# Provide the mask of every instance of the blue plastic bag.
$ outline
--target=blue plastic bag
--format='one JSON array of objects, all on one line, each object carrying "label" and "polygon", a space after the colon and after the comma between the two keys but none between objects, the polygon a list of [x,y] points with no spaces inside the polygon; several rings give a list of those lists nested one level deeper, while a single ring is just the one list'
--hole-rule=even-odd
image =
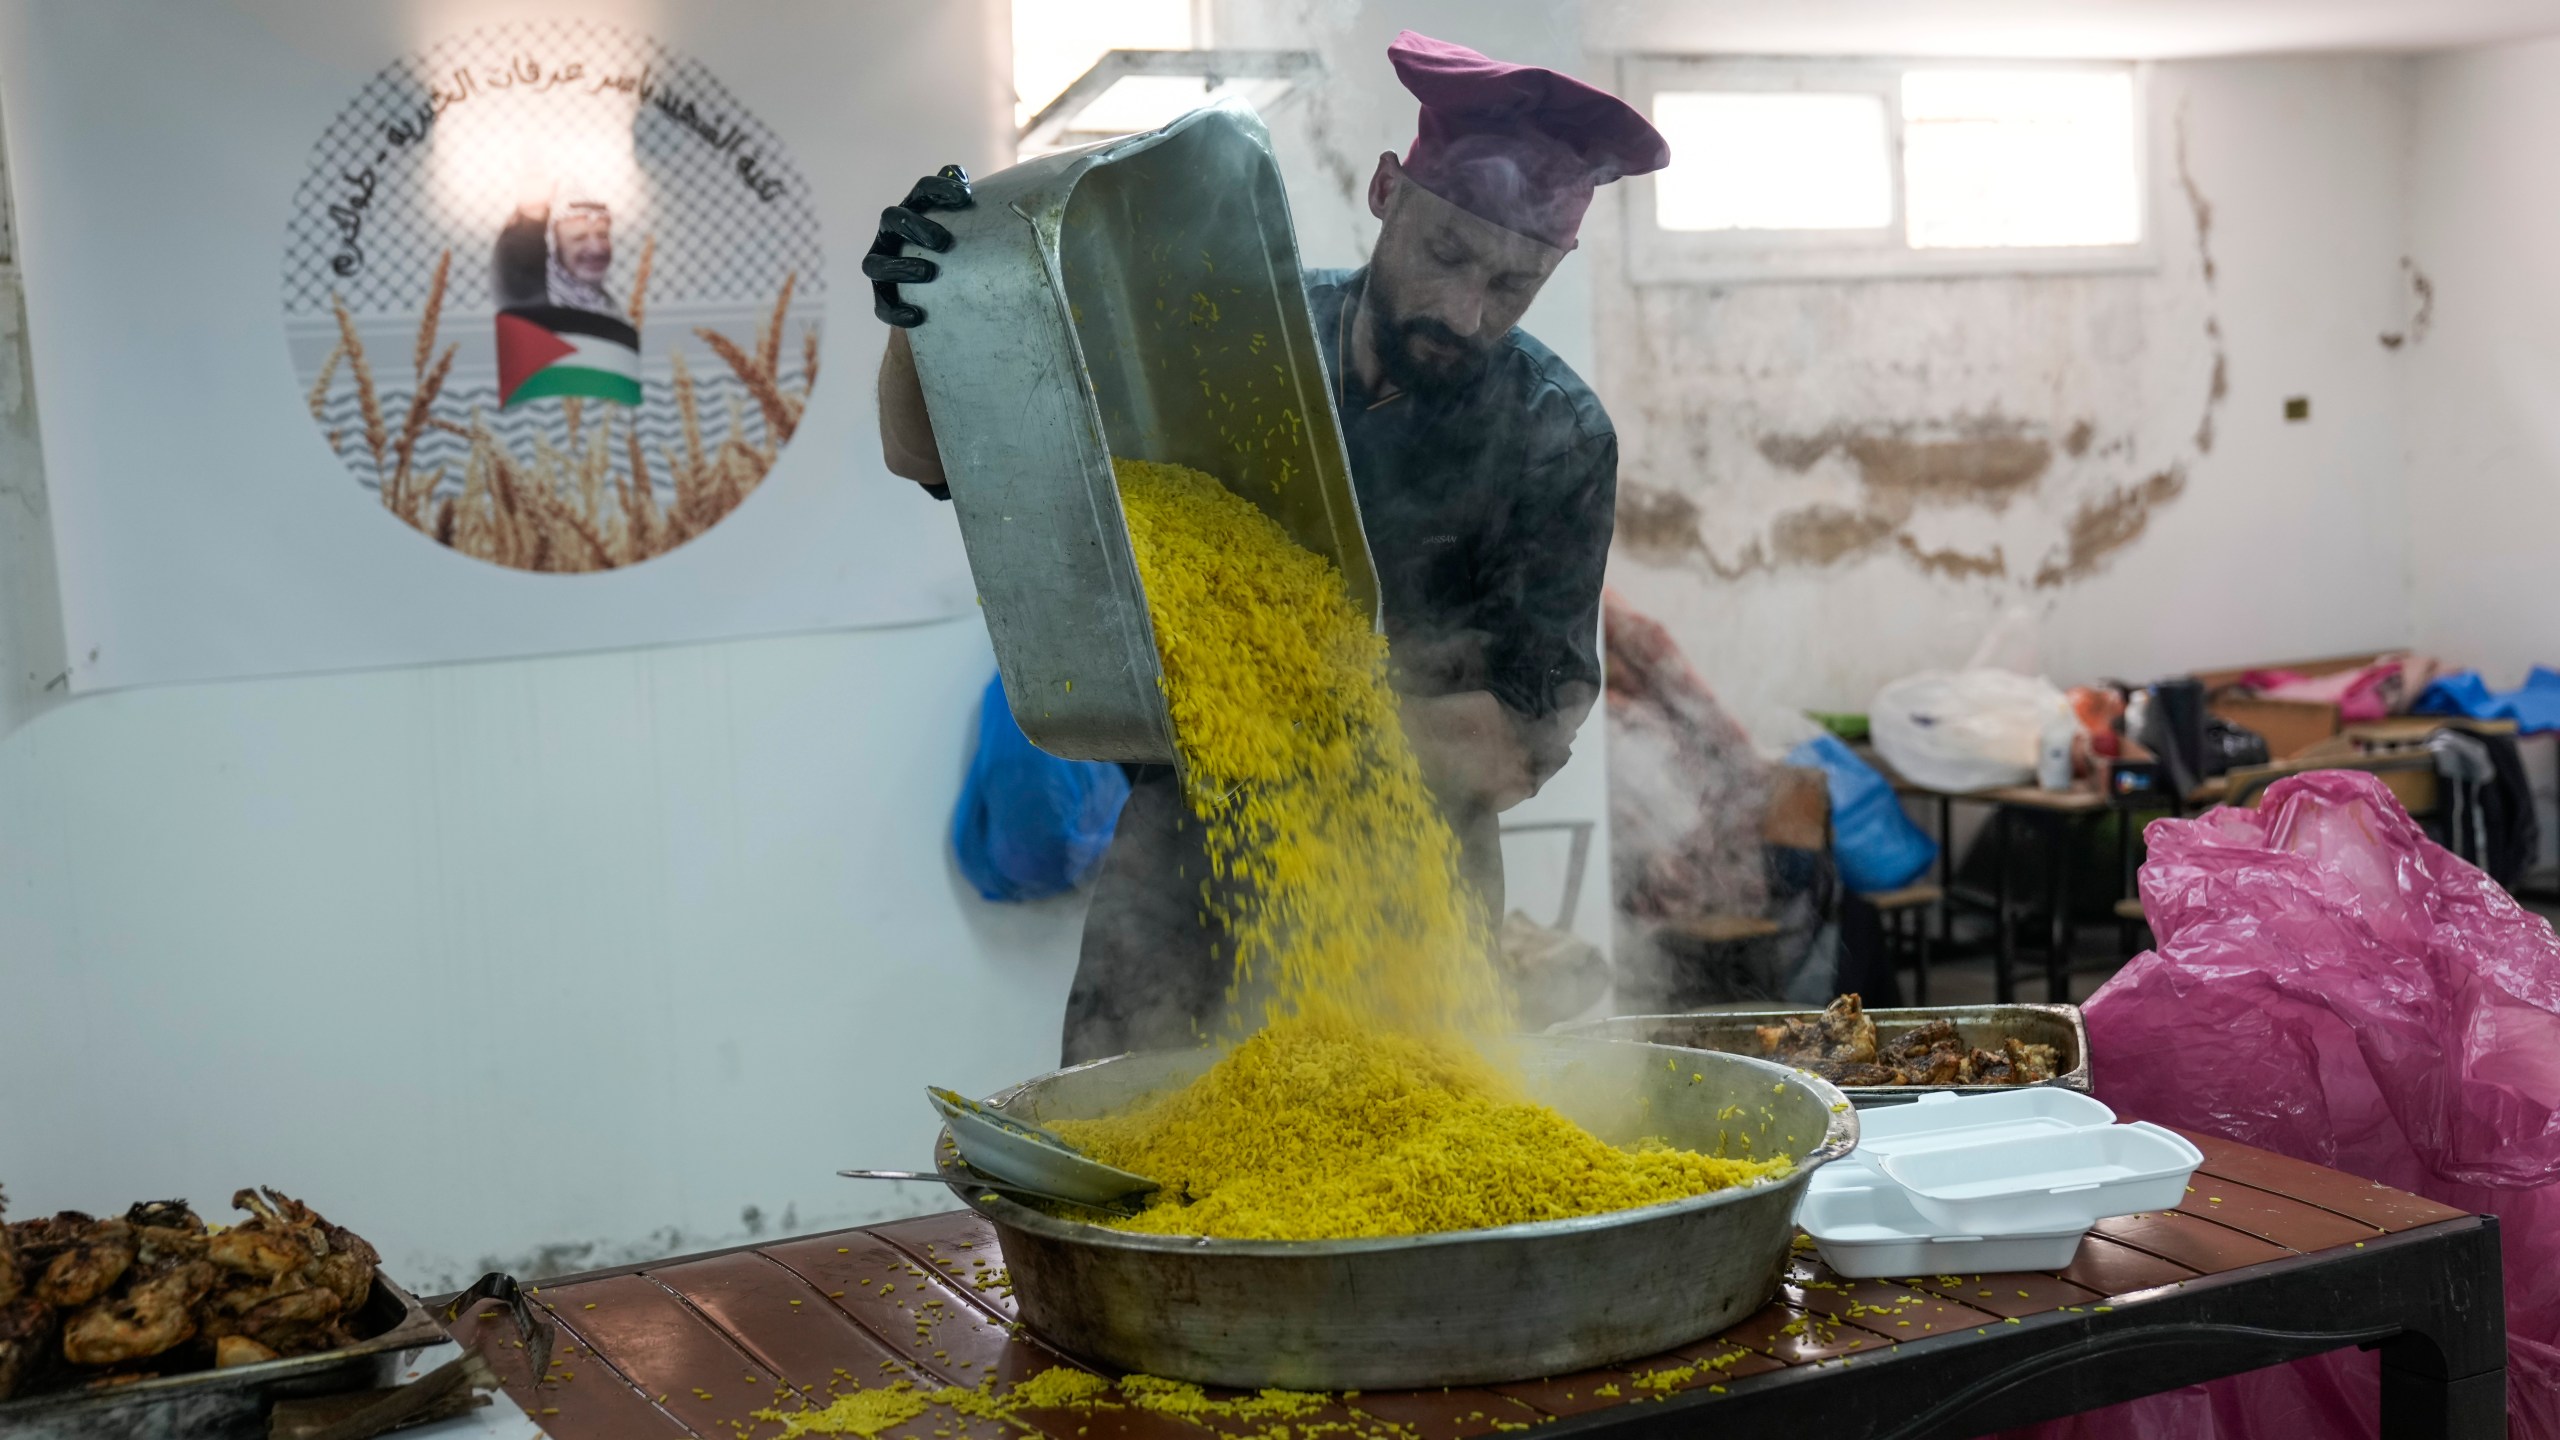
[{"label": "blue plastic bag", "polygon": [[1936,858],[1936,843],[1909,820],[1889,782],[1834,736],[1822,735],[1801,743],[1786,755],[1787,764],[1823,770],[1827,777],[1834,836],[1834,859],[1844,881],[1855,892],[1872,894],[1902,888],[1920,877]]},{"label": "blue plastic bag", "polygon": [[959,867],[983,898],[992,901],[1028,901],[1062,893],[1078,887],[1100,865],[1129,792],[1127,777],[1116,764],[1062,760],[1031,745],[1012,716],[999,680],[991,680],[981,698],[978,742],[953,815],[952,841]]},{"label": "blue plastic bag", "polygon": [[2464,671],[2437,679],[2422,693],[2412,707],[2414,713],[2460,715],[2476,719],[2516,719],[2520,733],[2533,734],[2560,729],[2560,672],[2534,665],[2521,688],[2507,692],[2491,692],[2478,671]]}]

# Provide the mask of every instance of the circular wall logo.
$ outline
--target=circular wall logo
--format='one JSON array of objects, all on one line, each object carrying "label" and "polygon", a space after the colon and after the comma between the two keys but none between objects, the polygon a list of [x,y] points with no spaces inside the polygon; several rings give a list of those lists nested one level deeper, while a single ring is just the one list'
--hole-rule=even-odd
[{"label": "circular wall logo", "polygon": [[799,425],[817,378],[823,295],[822,231],[806,185],[780,141],[704,67],[645,36],[575,21],[499,24],[452,37],[378,72],[319,138],[287,226],[282,283],[287,339],[309,411],[362,498],[435,543],[488,562],[536,571],[591,572],[647,561],[708,530],[751,496]]}]

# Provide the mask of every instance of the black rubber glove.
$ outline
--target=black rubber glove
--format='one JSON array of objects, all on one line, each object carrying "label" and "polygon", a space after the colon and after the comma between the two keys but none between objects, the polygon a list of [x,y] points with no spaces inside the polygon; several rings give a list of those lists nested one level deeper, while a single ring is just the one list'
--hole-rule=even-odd
[{"label": "black rubber glove", "polygon": [[947,251],[954,241],[948,229],[925,217],[928,211],[966,209],[974,205],[973,189],[963,167],[948,164],[933,175],[919,179],[901,204],[884,209],[877,237],[862,262],[862,271],[873,283],[875,316],[889,325],[909,329],[924,322],[926,311],[900,297],[897,285],[931,282],[939,273],[939,266],[923,256],[901,254],[902,242],[938,253]]}]

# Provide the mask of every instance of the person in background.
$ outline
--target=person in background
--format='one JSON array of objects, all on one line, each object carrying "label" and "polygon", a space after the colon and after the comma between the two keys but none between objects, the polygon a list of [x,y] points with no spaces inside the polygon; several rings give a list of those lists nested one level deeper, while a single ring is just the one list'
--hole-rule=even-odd
[{"label": "person in background", "polygon": [[[1377,570],[1406,732],[1463,850],[1465,873],[1493,918],[1503,913],[1497,816],[1533,794],[1562,766],[1603,679],[1596,651],[1601,584],[1613,522],[1618,443],[1609,416],[1580,376],[1517,324],[1573,246],[1597,187],[1668,164],[1668,144],[1638,112],[1613,96],[1553,70],[1509,63],[1407,31],[1387,51],[1397,77],[1421,104],[1417,134],[1404,156],[1381,154],[1366,193],[1380,230],[1368,264],[1354,271],[1307,271],[1306,291]],[[1062,1037],[1068,1064],[1133,1050],[1189,1047],[1211,1032],[1231,986],[1231,954],[1200,919],[1201,834],[1169,766],[1132,767],[1132,788],[1090,910]],[[971,204],[965,175],[951,166],[883,215],[882,241],[865,261],[882,319],[893,326],[880,376],[881,433],[887,467],[947,499],[946,477],[903,330],[926,316],[893,287],[932,279],[933,261],[897,252],[900,240],[940,251],[951,237],[919,211]]]},{"label": "person in background", "polygon": [[613,217],[606,201],[575,184],[561,184],[522,199],[492,246],[493,291],[500,310],[545,306],[565,307],[622,318],[624,313],[606,285],[613,260]]}]

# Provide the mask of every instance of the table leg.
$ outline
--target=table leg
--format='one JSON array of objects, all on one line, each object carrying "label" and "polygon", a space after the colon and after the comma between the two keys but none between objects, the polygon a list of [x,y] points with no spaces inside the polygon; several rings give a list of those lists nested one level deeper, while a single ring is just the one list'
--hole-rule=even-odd
[{"label": "table leg", "polygon": [[2503,1288],[2494,1229],[2484,1228],[2461,1245],[2462,1252],[2411,1273],[2399,1290],[2412,1310],[2401,1333],[2371,1346],[2381,1358],[2381,1436],[2394,1440],[2501,1440],[2507,1435],[2506,1339]]},{"label": "table leg", "polygon": [[[2135,834],[2131,805],[2119,801],[2116,808],[2117,834],[2121,873],[2120,899],[2130,900],[2138,897],[2137,875],[2133,849]],[[2116,918],[2119,960],[2130,960],[2133,949],[2132,936],[2134,922],[2120,915]]]},{"label": "table leg", "polygon": [[2503,1440],[2507,1435],[2507,1374],[2503,1369],[2451,1381],[2393,1365],[2387,1343],[2381,1371],[2381,1435],[2388,1440]]},{"label": "table leg", "polygon": [[2069,1003],[2072,931],[2071,914],[2074,834],[2069,815],[2057,813],[2051,817],[2056,841],[2048,870],[2048,942],[2046,956],[2046,983],[2048,1003]]},{"label": "table leg", "polygon": [[[2553,812],[2553,834],[2560,834],[2560,779],[2556,779]],[[2551,737],[2555,755],[2555,765],[2560,765],[2560,732],[2554,732]],[[2540,858],[2540,846],[2537,840],[2534,868],[2539,868]],[[2555,879],[2555,889],[2560,889],[2560,879]]]},{"label": "table leg", "polygon": [[1951,843],[1951,821],[1952,801],[1945,793],[1936,795],[1938,858],[1938,886],[1941,896],[1936,910],[1941,947],[1952,948],[1952,903],[1953,885]]},{"label": "table leg", "polygon": [[1991,819],[1995,851],[1995,877],[1993,917],[1995,926],[1995,1002],[2005,1004],[2015,1002],[2014,965],[2014,936],[2010,921],[2009,883],[2010,855],[2010,811],[2006,805],[1994,805]]}]

